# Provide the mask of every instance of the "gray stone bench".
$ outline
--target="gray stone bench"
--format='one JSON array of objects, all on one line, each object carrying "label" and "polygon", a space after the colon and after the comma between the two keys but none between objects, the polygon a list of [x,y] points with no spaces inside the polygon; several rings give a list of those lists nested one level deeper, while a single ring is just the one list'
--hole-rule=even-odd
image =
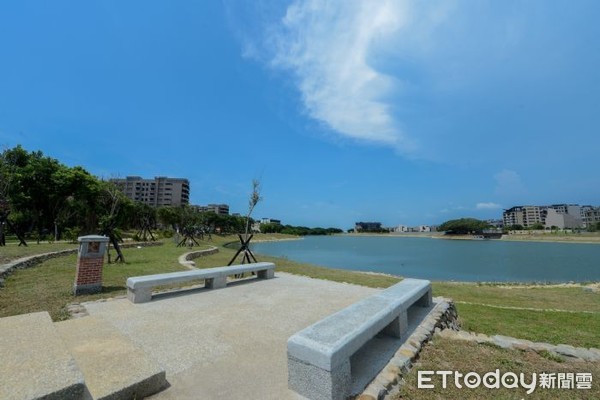
[{"label": "gray stone bench", "polygon": [[405,279],[399,283],[374,295],[355,303],[344,309],[321,320],[290,337],[287,344],[289,383],[289,388],[309,399],[345,399],[351,395],[352,377],[350,358],[354,354],[370,340],[380,333],[399,338],[405,338],[408,327],[408,309],[413,305],[428,307],[432,304],[431,284],[428,280]]},{"label": "gray stone bench", "polygon": [[142,303],[150,301],[152,296],[152,290],[154,287],[179,283],[202,279],[205,279],[205,287],[213,289],[222,288],[226,286],[227,280],[227,276],[236,275],[251,272],[256,272],[258,279],[269,279],[274,277],[275,264],[271,263],[262,262],[249,264],[203,269],[151,275],[133,277],[127,278],[128,299],[134,303]]}]

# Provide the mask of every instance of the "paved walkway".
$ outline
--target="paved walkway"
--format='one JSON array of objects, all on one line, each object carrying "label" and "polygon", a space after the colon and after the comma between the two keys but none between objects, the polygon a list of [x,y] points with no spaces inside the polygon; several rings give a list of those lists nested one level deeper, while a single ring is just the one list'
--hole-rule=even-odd
[{"label": "paved walkway", "polygon": [[149,303],[135,304],[123,299],[85,304],[89,314],[102,317],[142,348],[165,369],[170,387],[151,398],[153,399],[297,399],[296,395],[287,389],[287,365],[286,344],[289,336],[324,317],[376,292],[377,289],[312,279],[276,272],[275,279],[230,284],[227,288],[211,291],[200,289],[191,293],[155,299]]}]

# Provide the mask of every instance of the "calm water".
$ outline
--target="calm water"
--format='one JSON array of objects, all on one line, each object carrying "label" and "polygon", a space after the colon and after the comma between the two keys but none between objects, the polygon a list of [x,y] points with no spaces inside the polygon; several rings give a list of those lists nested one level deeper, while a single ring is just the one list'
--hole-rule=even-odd
[{"label": "calm water", "polygon": [[292,260],[341,269],[380,272],[416,278],[435,280],[480,281],[559,282],[578,281],[600,281],[600,245],[596,244],[513,242],[494,240],[477,241],[402,237],[368,237],[338,236],[318,237],[307,237],[303,240],[257,243],[252,246],[254,253],[285,257]]}]

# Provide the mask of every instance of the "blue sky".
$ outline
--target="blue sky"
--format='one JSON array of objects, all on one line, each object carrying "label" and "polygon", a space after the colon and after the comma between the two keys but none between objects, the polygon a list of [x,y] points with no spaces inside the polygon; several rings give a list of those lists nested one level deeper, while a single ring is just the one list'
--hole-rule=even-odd
[{"label": "blue sky", "polygon": [[239,0],[214,1],[23,1],[0,2],[0,147],[22,145],[29,150],[40,150],[70,166],[79,165],[104,178],[132,175],[185,177],[190,180],[192,204],[227,203],[233,212],[245,213],[253,179],[261,180],[263,199],[253,216],[277,218],[294,225],[350,227],[357,221],[379,221],[387,225],[436,224],[455,217],[497,218],[512,205],[561,203],[600,204],[600,45],[599,2],[595,1],[357,1],[298,0],[294,1]]}]

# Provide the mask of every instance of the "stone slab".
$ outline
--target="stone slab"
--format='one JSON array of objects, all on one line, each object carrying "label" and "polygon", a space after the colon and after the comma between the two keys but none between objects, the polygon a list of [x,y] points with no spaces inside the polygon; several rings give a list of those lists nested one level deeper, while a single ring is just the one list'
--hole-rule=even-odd
[{"label": "stone slab", "polygon": [[154,394],[166,387],[167,383],[164,370],[140,348],[105,320],[99,317],[85,317],[56,323],[56,329],[73,355],[84,376],[87,389],[93,399],[111,400],[141,398]]},{"label": "stone slab", "polygon": [[30,399],[59,400],[82,399],[84,395],[84,378],[74,359],[58,334],[47,312],[34,313],[8,317],[0,319],[0,399],[6,400],[17,399],[21,400]]},{"label": "stone slab", "polygon": [[227,289],[213,291],[202,288],[180,295],[168,295],[160,300],[141,304],[134,304],[125,299],[103,302],[86,303],[85,306],[91,316],[101,316],[140,346],[166,370],[170,388],[151,396],[157,400],[204,399],[241,399],[296,400],[299,395],[288,389],[287,340],[292,334],[349,305],[379,291],[372,288],[307,278],[279,272],[274,279],[260,280],[250,284],[229,283]]}]

